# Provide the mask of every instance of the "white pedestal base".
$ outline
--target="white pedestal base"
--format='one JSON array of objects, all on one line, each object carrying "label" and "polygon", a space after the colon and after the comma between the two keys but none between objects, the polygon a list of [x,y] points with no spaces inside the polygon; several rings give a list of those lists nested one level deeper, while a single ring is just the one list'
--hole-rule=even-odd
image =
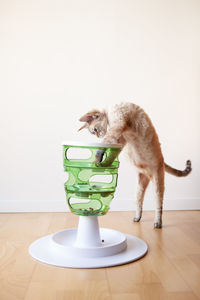
[{"label": "white pedestal base", "polygon": [[104,241],[96,246],[77,244],[80,240],[77,229],[70,229],[46,236],[39,239],[32,243],[29,249],[30,255],[41,262],[61,267],[78,268],[96,268],[116,266],[134,261],[145,255],[147,251],[147,244],[142,240],[134,236],[124,234],[118,231],[104,228],[100,228],[100,239]]}]

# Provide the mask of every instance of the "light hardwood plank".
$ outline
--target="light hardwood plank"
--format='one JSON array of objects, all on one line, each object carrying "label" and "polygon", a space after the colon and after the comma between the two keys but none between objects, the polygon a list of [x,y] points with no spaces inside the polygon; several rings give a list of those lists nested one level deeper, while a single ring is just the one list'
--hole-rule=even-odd
[{"label": "light hardwood plank", "polygon": [[154,212],[144,212],[143,218],[140,223],[132,223],[134,212],[110,212],[105,216],[99,218],[100,226],[115,229],[125,233],[135,235],[143,239],[148,243],[149,249],[147,255],[136,262],[111,268],[93,269],[79,269],[59,268],[40,263],[29,256],[28,249],[30,244],[36,239],[45,235],[65,229],[77,227],[79,217],[69,213],[33,213],[11,214],[0,214],[0,300],[35,300],[69,300],[73,299],[94,300],[158,300],[196,300],[200,298],[200,211],[169,211],[164,213],[164,225],[161,231],[153,229]]}]

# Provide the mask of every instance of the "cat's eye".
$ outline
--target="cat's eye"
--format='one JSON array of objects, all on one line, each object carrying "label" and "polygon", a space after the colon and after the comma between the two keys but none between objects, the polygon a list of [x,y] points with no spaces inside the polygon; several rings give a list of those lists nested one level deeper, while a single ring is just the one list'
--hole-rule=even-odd
[{"label": "cat's eye", "polygon": [[94,132],[97,132],[97,128],[94,128]]}]

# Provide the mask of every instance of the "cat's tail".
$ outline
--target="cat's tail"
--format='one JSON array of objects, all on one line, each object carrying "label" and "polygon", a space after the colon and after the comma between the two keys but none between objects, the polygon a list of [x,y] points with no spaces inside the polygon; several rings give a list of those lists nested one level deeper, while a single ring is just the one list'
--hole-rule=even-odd
[{"label": "cat's tail", "polygon": [[175,176],[180,177],[186,176],[192,171],[191,162],[190,160],[187,160],[186,164],[186,168],[183,171],[175,169],[176,168],[173,168],[165,163],[165,170],[166,172]]}]

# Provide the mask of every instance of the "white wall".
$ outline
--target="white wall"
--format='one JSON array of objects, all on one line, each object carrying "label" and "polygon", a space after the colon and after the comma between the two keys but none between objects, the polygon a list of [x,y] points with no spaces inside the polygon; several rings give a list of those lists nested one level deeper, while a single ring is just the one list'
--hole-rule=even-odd
[{"label": "white wall", "polygon": [[[0,128],[0,211],[67,211],[63,186],[66,176],[63,171],[61,141],[66,140],[95,141],[93,137],[86,132],[77,133],[79,117],[88,110],[123,101],[132,101],[143,107],[150,116],[158,132],[166,162],[177,168],[184,169],[186,159],[192,159],[193,171],[189,177],[180,179],[166,174],[165,209],[200,209],[200,145],[199,132],[200,92],[199,87],[200,71],[200,0],[194,0],[103,0],[99,1],[91,0],[23,0],[1,0],[0,5]],[[134,209],[134,201],[136,174],[125,155],[121,153],[118,188],[112,206],[113,210],[123,210]],[[152,209],[154,205],[151,186],[145,198],[145,209]]]}]

